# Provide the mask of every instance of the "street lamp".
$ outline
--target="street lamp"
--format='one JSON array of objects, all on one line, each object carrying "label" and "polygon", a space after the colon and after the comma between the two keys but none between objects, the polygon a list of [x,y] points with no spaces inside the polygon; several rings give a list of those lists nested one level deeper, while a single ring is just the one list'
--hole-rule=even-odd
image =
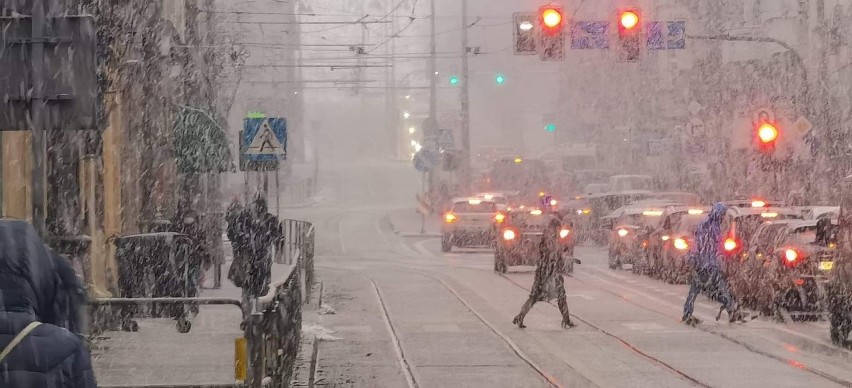
[{"label": "street lamp", "polygon": [[409,134],[413,134],[412,135],[416,132],[416,128],[414,127],[410,127],[408,130]]},{"label": "street lamp", "polygon": [[411,118],[410,117],[410,113],[406,111],[406,112],[403,113],[404,120],[405,119]]}]

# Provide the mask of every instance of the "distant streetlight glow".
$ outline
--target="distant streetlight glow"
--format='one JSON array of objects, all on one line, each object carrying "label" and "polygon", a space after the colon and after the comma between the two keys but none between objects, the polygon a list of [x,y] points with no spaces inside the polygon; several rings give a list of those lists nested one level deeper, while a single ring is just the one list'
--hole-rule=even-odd
[{"label": "distant streetlight glow", "polygon": [[405,119],[411,118],[410,117],[410,113],[406,111],[406,112],[403,113],[404,120]]},{"label": "distant streetlight glow", "polygon": [[418,144],[417,141],[413,140],[411,140],[411,144],[412,146],[416,146]]},{"label": "distant streetlight glow", "polygon": [[405,99],[409,99],[412,97],[410,95],[406,95],[405,98]]},{"label": "distant streetlight glow", "polygon": [[408,130],[409,134],[414,134],[416,132],[416,128],[414,127],[410,127]]}]

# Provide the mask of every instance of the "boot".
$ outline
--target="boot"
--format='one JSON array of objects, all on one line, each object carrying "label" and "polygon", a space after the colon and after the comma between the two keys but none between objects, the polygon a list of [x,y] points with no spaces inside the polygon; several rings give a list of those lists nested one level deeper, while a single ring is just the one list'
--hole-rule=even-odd
[{"label": "boot", "polygon": [[697,318],[690,314],[691,315],[686,315],[682,317],[682,322],[686,325],[692,326],[696,326],[702,322]]},{"label": "boot", "polygon": [[513,320],[513,324],[517,325],[520,328],[526,328],[526,327],[523,322],[524,317],[523,316],[519,314]]},{"label": "boot", "polygon": [[746,315],[742,312],[738,310],[736,310],[732,312],[729,312],[729,318],[730,316],[729,322],[732,323],[745,323],[746,321],[745,317]]},{"label": "boot", "polygon": [[563,329],[567,329],[572,328],[577,326],[569,319],[567,321],[565,320],[562,321],[562,327]]}]

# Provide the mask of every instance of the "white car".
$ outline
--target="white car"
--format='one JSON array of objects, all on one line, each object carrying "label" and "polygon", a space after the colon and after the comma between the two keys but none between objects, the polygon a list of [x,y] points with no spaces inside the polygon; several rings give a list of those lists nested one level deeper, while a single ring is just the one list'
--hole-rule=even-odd
[{"label": "white car", "polygon": [[496,222],[501,222],[506,215],[499,211],[496,201],[476,197],[454,199],[450,210],[443,215],[441,248],[443,252],[449,252],[454,247],[493,247],[495,243],[495,230],[494,226]]}]

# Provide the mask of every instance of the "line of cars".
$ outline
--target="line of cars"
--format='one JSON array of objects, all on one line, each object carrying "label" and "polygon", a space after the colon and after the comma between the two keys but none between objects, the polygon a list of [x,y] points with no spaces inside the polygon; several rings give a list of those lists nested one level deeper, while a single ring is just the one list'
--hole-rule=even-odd
[{"label": "line of cars", "polygon": [[[836,207],[787,207],[778,201],[756,200],[725,201],[728,209],[722,223],[721,262],[732,292],[742,306],[782,320],[815,319],[828,313],[831,321],[832,339],[839,343],[845,341],[852,328],[852,282],[852,216]],[[695,232],[709,211],[708,206],[644,200],[625,205],[603,219],[612,220],[608,248],[608,261],[610,269],[618,269],[629,263],[633,272],[679,284],[687,284],[691,275],[689,256],[694,244]],[[837,247],[844,246],[847,253]],[[846,270],[836,270],[840,266]]]},{"label": "line of cars", "polygon": [[494,272],[506,273],[509,266],[528,265],[536,265],[540,258],[539,245],[549,224],[555,219],[560,220],[561,226],[556,233],[560,252],[566,259],[566,271],[572,272],[574,263],[574,238],[571,223],[555,211],[558,201],[541,193],[539,204],[527,205],[517,205],[518,196],[514,193],[488,193],[454,199],[449,210],[443,214],[441,248],[442,252],[450,252],[454,247],[469,248],[485,248],[494,249]]}]

